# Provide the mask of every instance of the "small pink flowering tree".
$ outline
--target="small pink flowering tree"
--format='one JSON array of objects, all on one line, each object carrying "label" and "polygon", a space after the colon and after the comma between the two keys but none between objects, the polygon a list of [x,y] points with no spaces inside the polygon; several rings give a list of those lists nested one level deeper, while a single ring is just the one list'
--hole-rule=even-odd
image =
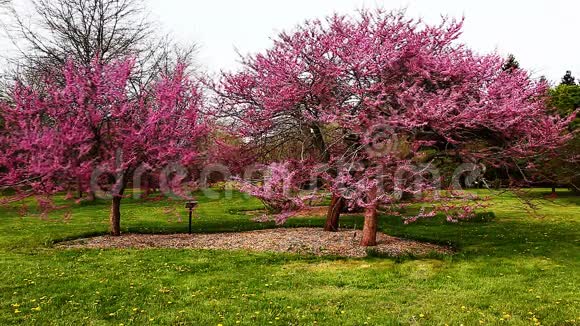
[{"label": "small pink flowering tree", "polygon": [[496,55],[477,55],[458,41],[463,22],[444,20],[440,25],[430,25],[407,18],[401,12],[363,11],[354,17],[334,15],[325,21],[310,21],[300,26],[292,33],[282,33],[271,49],[264,53],[245,58],[243,71],[233,74],[225,74],[217,87],[223,109],[237,122],[238,130],[259,145],[277,135],[308,134],[315,138],[320,133],[325,145],[321,148],[327,157],[318,161],[327,165],[325,172],[321,173],[334,197],[342,198],[350,206],[365,207],[365,221],[362,244],[366,246],[376,244],[377,211],[380,206],[393,213],[404,204],[400,199],[406,194],[414,195],[416,201],[431,201],[435,203],[416,217],[430,217],[441,211],[451,220],[468,217],[474,212],[474,205],[468,202],[461,204],[444,203],[436,194],[440,180],[437,163],[439,157],[452,157],[456,162],[513,169],[524,172],[526,163],[558,148],[570,137],[565,134],[566,119],[547,115],[545,108],[547,83],[533,80],[524,69],[507,72],[501,69],[505,61]]},{"label": "small pink flowering tree", "polygon": [[110,232],[114,235],[120,235],[120,203],[129,180],[134,173],[161,169],[170,164],[177,163],[187,166],[198,163],[201,158],[208,126],[201,111],[202,95],[197,84],[186,74],[186,65],[180,65],[171,73],[160,78],[149,91],[138,97],[130,97],[127,85],[134,62],[127,60],[102,65],[96,59],[90,67],[80,66],[69,62],[63,72],[64,85],[46,77],[46,90],[40,93],[29,87],[18,85],[14,88],[9,102],[2,103],[1,112],[4,128],[0,137],[5,145],[0,163],[5,172],[0,175],[0,184],[17,189],[22,194],[48,195],[67,190],[70,184],[81,180],[85,188],[95,187],[102,179],[115,178],[109,190],[112,199],[110,218]]},{"label": "small pink flowering tree", "polygon": [[[245,176],[245,178],[240,180],[240,190],[261,200],[270,215],[274,215],[277,224],[282,224],[299,210],[306,206],[306,202],[314,198],[314,194],[308,194],[302,191],[302,185],[309,181],[308,167],[303,165],[302,162],[289,161],[282,163],[272,163],[268,165],[258,165],[253,167],[252,172],[252,176]],[[264,221],[271,220],[267,214],[258,219]]]}]

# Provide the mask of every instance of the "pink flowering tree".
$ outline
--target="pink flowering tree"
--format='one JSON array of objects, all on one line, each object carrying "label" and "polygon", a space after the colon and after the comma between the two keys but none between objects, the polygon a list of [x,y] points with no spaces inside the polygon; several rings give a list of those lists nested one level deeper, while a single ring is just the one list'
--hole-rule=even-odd
[{"label": "pink flowering tree", "polygon": [[270,216],[274,215],[276,224],[282,224],[299,210],[305,207],[307,201],[314,199],[315,195],[311,193],[303,192],[301,186],[309,181],[308,167],[304,166],[303,162],[288,161],[283,163],[272,163],[268,165],[256,165],[251,169],[247,169],[243,179],[239,179],[240,183],[240,190],[261,200],[270,215],[265,215],[259,218],[260,221],[266,221],[270,220]]},{"label": "pink flowering tree", "polygon": [[86,191],[93,190],[106,180],[108,193],[112,199],[110,218],[110,232],[114,235],[120,235],[121,201],[130,179],[146,172],[160,170],[170,164],[180,164],[187,167],[200,162],[209,126],[201,113],[202,95],[198,86],[187,73],[186,65],[180,65],[171,73],[160,78],[150,90],[139,97],[130,97],[128,90],[128,80],[133,67],[133,60],[125,60],[103,65],[96,60],[88,68],[69,62],[63,72],[65,84],[56,82],[48,76],[45,80],[46,88],[42,93],[23,85],[16,85],[9,101],[2,104],[1,111],[4,127],[0,136],[3,144],[8,144],[2,150],[0,184],[18,190],[21,195],[48,195],[67,190],[70,185],[79,182]]},{"label": "pink flowering tree", "polygon": [[244,58],[244,67],[240,72],[224,75],[216,89],[221,96],[220,106],[235,122],[232,126],[259,146],[273,140],[291,141],[296,139],[305,146],[293,158],[310,153],[308,144],[322,144],[308,158],[326,164],[326,168],[315,173],[324,179],[334,198],[339,198],[351,207],[357,206],[366,209],[362,245],[376,245],[377,211],[380,207],[395,214],[405,202],[401,200],[405,195],[413,197],[413,201],[434,203],[413,218],[430,217],[442,211],[450,221],[469,217],[478,205],[466,200],[461,203],[445,202],[437,194],[441,178],[437,164],[441,157],[449,157],[458,163],[514,169],[525,173],[527,163],[555,150],[570,137],[565,134],[566,119],[547,115],[545,108],[547,83],[532,79],[525,69],[507,72],[501,69],[505,61],[496,55],[477,55],[458,40],[463,22],[445,19],[436,26],[407,18],[402,12],[362,11],[355,16],[332,16],[323,21],[311,21],[297,27],[294,32],[280,34],[272,48],[264,53]]}]

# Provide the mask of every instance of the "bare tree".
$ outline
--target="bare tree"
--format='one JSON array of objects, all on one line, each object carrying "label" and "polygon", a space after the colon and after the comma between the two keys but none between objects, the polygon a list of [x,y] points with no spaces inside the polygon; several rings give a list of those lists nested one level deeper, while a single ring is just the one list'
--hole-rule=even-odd
[{"label": "bare tree", "polygon": [[137,68],[131,82],[136,92],[141,90],[162,71],[170,68],[177,61],[191,61],[195,53],[195,45],[181,47],[176,45],[169,36],[158,37],[155,33],[155,25],[148,17],[143,0],[28,0],[28,6],[33,14],[27,17],[14,5],[11,10],[13,22],[8,34],[21,53],[21,57],[17,59],[17,74],[19,78],[31,78],[60,69],[67,60],[73,60],[80,64],[89,65],[94,59],[104,63],[124,57],[135,57]]}]

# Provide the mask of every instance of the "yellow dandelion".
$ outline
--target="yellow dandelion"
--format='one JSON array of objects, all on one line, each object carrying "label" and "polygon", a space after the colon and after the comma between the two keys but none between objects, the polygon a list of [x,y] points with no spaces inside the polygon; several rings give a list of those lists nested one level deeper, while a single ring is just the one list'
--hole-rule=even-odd
[{"label": "yellow dandelion", "polygon": [[41,307],[39,306],[36,307],[31,309],[33,311],[40,311],[41,309]]},{"label": "yellow dandelion", "polygon": [[425,316],[424,314],[420,314],[419,317],[422,318]]},{"label": "yellow dandelion", "polygon": [[15,309],[14,312],[16,314],[20,313],[21,311],[17,309]]},{"label": "yellow dandelion", "polygon": [[17,308],[21,306],[17,303],[13,304],[10,305],[14,308]]}]

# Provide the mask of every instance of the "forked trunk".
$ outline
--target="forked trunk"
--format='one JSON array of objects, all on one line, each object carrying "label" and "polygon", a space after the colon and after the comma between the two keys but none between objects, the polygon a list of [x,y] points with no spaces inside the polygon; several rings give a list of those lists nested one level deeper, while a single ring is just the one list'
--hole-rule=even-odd
[{"label": "forked trunk", "polygon": [[112,203],[110,215],[110,231],[111,235],[115,236],[119,236],[120,234],[120,220],[121,216],[120,212],[120,208],[122,196],[114,196],[112,200]]},{"label": "forked trunk", "polygon": [[[377,237],[378,219],[377,204],[373,202],[373,204],[365,208],[364,219],[363,233],[361,242],[361,246],[377,246]],[[369,193],[369,200],[374,202],[376,195],[376,189],[372,189]]]},{"label": "forked trunk", "polygon": [[325,224],[324,231],[334,232],[338,231],[339,227],[339,217],[344,205],[344,199],[334,194],[333,193],[329,209],[328,207],[327,218]]}]

